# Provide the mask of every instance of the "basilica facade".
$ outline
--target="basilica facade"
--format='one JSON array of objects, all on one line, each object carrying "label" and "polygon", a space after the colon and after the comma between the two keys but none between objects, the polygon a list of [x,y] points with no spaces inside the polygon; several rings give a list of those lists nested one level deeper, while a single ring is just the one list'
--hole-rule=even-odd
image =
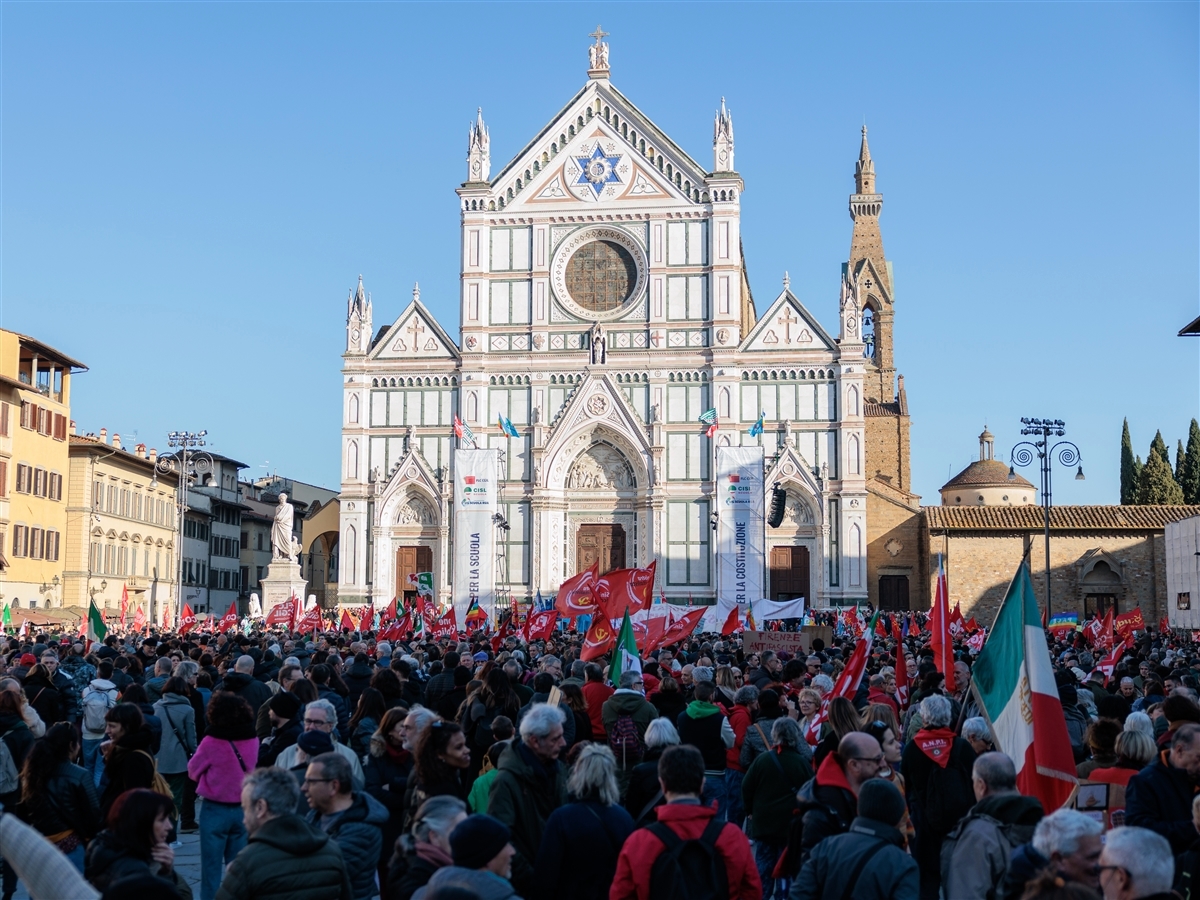
[{"label": "basilica facade", "polygon": [[755,488],[769,507],[775,485],[787,493],[782,523],[766,529],[757,554],[762,597],[805,597],[813,607],[879,599],[881,580],[914,577],[916,497],[908,491],[908,408],[892,362],[892,271],[883,254],[874,170],[864,128],[849,209],[854,224],[850,253],[824,304],[837,318],[824,327],[787,285],[755,304],[739,234],[743,182],[734,165],[734,121],[723,100],[715,117],[711,165],[697,162],[612,84],[607,45],[598,38],[590,51],[587,82],[518,154],[493,175],[489,132],[480,113],[469,132],[466,180],[459,187],[461,266],[458,331],[455,336],[432,317],[417,289],[400,314],[378,327],[362,279],[348,299],[343,385],[338,601],[348,606],[412,595],[418,572],[432,572],[435,596],[462,605],[453,583],[456,558],[470,551],[455,530],[455,451],[462,446],[496,449],[494,601],[553,595],[562,580],[598,562],[600,570],[657,563],[656,594],[677,602],[712,603],[722,595],[717,529],[729,477],[716,477],[722,448],[762,448]]}]

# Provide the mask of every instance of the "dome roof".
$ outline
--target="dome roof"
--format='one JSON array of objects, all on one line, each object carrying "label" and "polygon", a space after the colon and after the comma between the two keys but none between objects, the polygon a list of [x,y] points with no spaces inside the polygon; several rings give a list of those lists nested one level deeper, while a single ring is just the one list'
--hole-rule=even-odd
[{"label": "dome roof", "polygon": [[1015,474],[1010,481],[1009,474],[1009,467],[999,460],[988,459],[974,461],[939,489],[944,491],[960,487],[1005,487],[1034,489],[1034,485],[1019,474]]}]

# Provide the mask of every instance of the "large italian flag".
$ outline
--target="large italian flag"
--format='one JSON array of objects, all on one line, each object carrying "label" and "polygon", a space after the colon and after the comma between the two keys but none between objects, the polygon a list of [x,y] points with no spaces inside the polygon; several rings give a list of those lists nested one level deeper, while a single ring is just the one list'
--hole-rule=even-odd
[{"label": "large italian flag", "polygon": [[1017,769],[1017,786],[1022,794],[1039,798],[1047,812],[1060,808],[1072,797],[1077,781],[1071,746],[1053,674],[1049,652],[1027,565],[1022,562],[1009,588],[972,674],[973,687],[996,739],[996,747],[1012,759]]}]

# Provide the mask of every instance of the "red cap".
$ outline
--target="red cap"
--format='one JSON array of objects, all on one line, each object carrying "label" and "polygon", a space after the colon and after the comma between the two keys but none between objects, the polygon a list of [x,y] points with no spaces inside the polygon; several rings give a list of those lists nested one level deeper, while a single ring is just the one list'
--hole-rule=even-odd
[{"label": "red cap", "polygon": [[32,653],[27,653],[22,655],[18,663],[23,666],[33,666],[37,665],[37,659]]}]

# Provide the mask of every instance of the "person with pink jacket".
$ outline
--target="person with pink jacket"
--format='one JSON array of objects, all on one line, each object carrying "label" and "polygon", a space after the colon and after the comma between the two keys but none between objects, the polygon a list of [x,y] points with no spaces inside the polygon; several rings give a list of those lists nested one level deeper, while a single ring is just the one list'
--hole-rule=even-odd
[{"label": "person with pink jacket", "polygon": [[201,900],[214,900],[226,866],[246,845],[247,839],[240,802],[243,779],[257,764],[259,745],[255,727],[255,716],[249,703],[238,695],[225,691],[216,691],[207,706],[207,732],[188,764],[188,774],[197,784],[197,795],[203,800],[199,816],[201,852]]}]

